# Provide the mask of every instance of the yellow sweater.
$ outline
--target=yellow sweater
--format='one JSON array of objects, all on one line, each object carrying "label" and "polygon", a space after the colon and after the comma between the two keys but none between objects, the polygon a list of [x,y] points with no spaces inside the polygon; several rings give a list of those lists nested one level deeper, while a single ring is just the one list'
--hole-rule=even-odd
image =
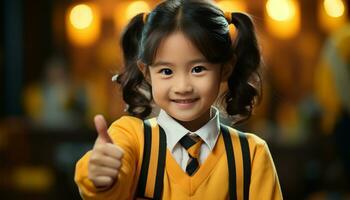
[{"label": "yellow sweater", "polygon": [[[124,151],[124,156],[122,162],[122,166],[116,183],[107,191],[97,191],[93,184],[88,178],[88,164],[90,152],[84,155],[78,162],[76,166],[75,177],[81,196],[85,199],[107,200],[118,199],[133,199],[138,181],[138,175],[140,171],[143,152],[143,123],[140,119],[132,117],[123,117],[113,123],[109,129],[109,133],[114,143],[119,145]],[[166,155],[166,161],[164,178],[163,199],[189,199],[194,200],[213,199],[217,200],[224,199],[228,199],[228,170],[224,144],[221,134],[216,145],[212,152],[194,175],[190,177],[183,171],[173,158],[168,149]],[[250,199],[282,199],[282,195],[275,167],[268,148],[265,142],[258,137],[252,134],[246,134],[249,144],[251,160],[251,174]],[[242,199],[243,193],[243,174],[238,172],[242,172],[242,157],[239,140],[236,130],[230,129],[234,150],[237,175],[237,193],[238,199]]]}]

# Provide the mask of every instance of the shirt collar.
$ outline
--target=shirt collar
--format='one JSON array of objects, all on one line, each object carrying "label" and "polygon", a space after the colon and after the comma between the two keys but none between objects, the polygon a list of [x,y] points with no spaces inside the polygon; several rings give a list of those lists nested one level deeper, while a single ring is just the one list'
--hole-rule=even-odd
[{"label": "shirt collar", "polygon": [[209,148],[212,151],[216,143],[219,133],[220,128],[219,116],[219,112],[217,108],[213,107],[212,106],[211,111],[213,116],[206,124],[196,131],[192,132],[188,130],[170,116],[163,110],[161,109],[157,119],[158,124],[163,128],[166,134],[167,138],[167,144],[168,148],[172,151],[175,146],[179,141],[182,137],[188,133],[194,133],[200,137],[205,143]]}]

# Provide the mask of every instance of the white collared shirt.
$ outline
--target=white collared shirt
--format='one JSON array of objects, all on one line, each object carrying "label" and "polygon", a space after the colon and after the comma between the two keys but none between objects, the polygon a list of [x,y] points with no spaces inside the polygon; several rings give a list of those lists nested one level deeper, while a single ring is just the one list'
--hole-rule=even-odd
[{"label": "white collared shirt", "polygon": [[206,159],[210,153],[213,149],[215,145],[219,135],[220,126],[219,117],[219,112],[217,108],[213,107],[211,108],[212,116],[213,116],[206,124],[196,131],[194,132],[189,131],[170,116],[163,110],[161,110],[157,118],[158,123],[164,130],[166,134],[167,146],[173,157],[183,170],[186,171],[186,166],[188,162],[189,158],[188,153],[184,147],[179,143],[179,140],[188,133],[197,135],[204,141],[200,149],[199,160],[199,164],[202,164]]}]

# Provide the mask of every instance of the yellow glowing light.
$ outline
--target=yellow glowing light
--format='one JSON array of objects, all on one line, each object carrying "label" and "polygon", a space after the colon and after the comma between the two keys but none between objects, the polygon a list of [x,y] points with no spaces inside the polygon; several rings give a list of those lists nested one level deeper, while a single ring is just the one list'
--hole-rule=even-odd
[{"label": "yellow glowing light", "polygon": [[101,23],[99,10],[96,5],[92,3],[86,4],[78,4],[71,7],[73,8],[67,9],[66,18],[66,29],[68,37],[72,44],[79,46],[87,46],[93,44],[98,38],[100,34],[100,23]]},{"label": "yellow glowing light", "polygon": [[222,11],[227,12],[225,11],[231,12],[235,12],[239,11],[244,12],[246,11],[246,6],[242,1],[238,0],[233,1],[231,0],[224,0],[217,2],[217,5]]},{"label": "yellow glowing light", "polygon": [[93,18],[93,14],[92,10],[88,5],[84,4],[80,4],[74,7],[73,7],[70,13],[70,16],[69,16],[71,24],[76,28],[79,29],[84,29],[88,27],[92,24]]},{"label": "yellow glowing light", "polygon": [[273,19],[277,21],[286,21],[294,17],[295,16],[296,8],[295,4],[292,1],[288,0],[268,0],[268,1],[266,4],[266,10],[268,15]]},{"label": "yellow glowing light", "polygon": [[293,37],[299,32],[300,28],[300,6],[297,0],[269,0],[266,4],[265,14],[266,18],[265,22],[268,30],[274,35],[279,38],[283,39],[287,39]]},{"label": "yellow glowing light", "polygon": [[324,0],[320,2],[318,6],[318,19],[320,27],[325,31],[329,33],[333,32],[333,31],[338,29],[346,23],[348,14],[346,6],[348,5],[342,0]]},{"label": "yellow glowing light", "polygon": [[325,11],[327,14],[328,15],[335,18],[342,16],[344,13],[345,8],[344,4],[342,0],[324,0],[323,4],[324,6]]},{"label": "yellow glowing light", "polygon": [[136,15],[140,13],[146,12],[150,12],[150,8],[148,4],[144,1],[136,1],[132,3],[127,7],[126,14],[126,18],[129,20]]}]

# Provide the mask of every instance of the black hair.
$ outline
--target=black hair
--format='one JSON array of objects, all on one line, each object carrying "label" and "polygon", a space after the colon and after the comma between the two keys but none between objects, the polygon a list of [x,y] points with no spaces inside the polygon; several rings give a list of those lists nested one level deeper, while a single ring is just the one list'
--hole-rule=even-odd
[{"label": "black hair", "polygon": [[[139,14],[132,19],[126,28],[122,36],[121,43],[124,56],[124,70],[118,77],[117,82],[121,84],[124,100],[128,105],[127,111],[132,115],[141,118],[145,118],[151,113],[152,109],[151,105],[152,101],[151,86],[145,79],[142,73],[137,66],[138,61],[143,63],[147,66],[151,65],[156,55],[159,46],[163,39],[176,31],[180,31],[193,43],[209,62],[219,64],[232,65],[233,69],[228,79],[228,88],[223,97],[226,107],[226,111],[229,116],[240,116],[242,120],[249,118],[257,98],[260,99],[261,89],[261,80],[258,74],[260,63],[260,52],[258,47],[253,23],[248,15],[241,13],[231,13],[232,22],[225,18],[223,11],[207,1],[201,0],[169,0],[161,3],[150,13],[145,17],[143,13]],[[234,41],[231,40],[229,29],[229,23],[234,24],[238,33]],[[250,81],[255,74],[258,79],[253,82]]]}]

